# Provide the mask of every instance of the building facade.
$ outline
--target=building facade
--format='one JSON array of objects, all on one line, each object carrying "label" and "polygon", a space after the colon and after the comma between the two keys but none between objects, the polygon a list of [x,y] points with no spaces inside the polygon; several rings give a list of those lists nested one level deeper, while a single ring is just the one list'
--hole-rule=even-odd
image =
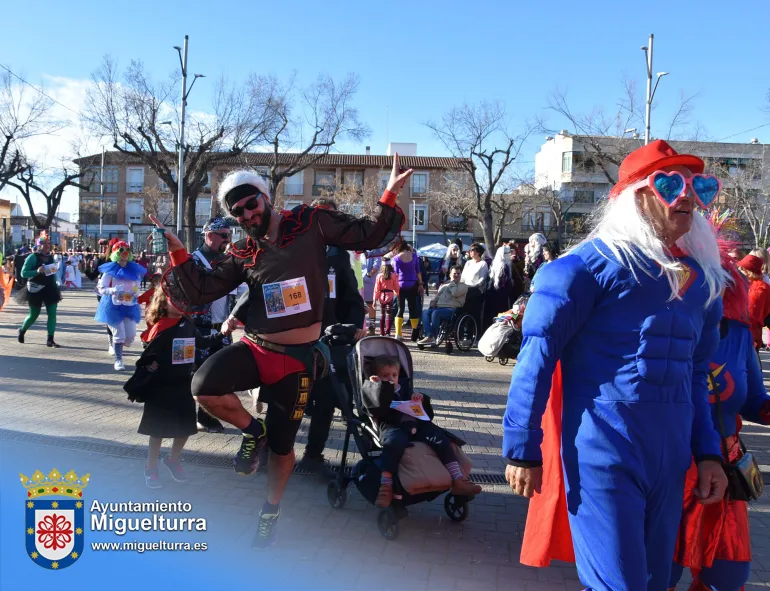
[{"label": "building facade", "polygon": [[[607,195],[617,179],[618,166],[612,162],[619,162],[632,151],[643,145],[643,139],[628,137],[603,137],[572,135],[563,131],[553,137],[546,138],[535,158],[535,189],[544,192],[551,192],[559,197],[563,204],[563,217],[568,225],[585,227],[585,219]],[[669,142],[679,153],[692,153],[704,159],[708,170],[719,176],[726,190],[740,185],[751,191],[770,193],[770,150],[767,145],[753,140],[749,143],[696,142]],[[541,205],[536,217],[538,225],[546,234],[553,233],[557,221],[545,205]]]},{"label": "building facade", "polygon": [[[148,215],[152,213],[172,227],[176,218],[171,195],[168,188],[153,171],[137,158],[117,152],[107,152],[105,156],[103,204],[100,191],[100,167],[101,154],[75,160],[84,172],[87,189],[80,189],[78,228],[84,237],[98,237],[100,217],[102,217],[102,237],[126,237],[131,232],[150,225]],[[384,189],[392,168],[392,156],[365,154],[330,154],[281,181],[274,197],[276,208],[290,209],[304,203],[308,204],[318,197],[339,195],[343,202],[341,208],[353,214],[368,213]],[[414,228],[418,244],[440,241],[447,227],[451,233],[465,230],[464,221],[447,216],[440,208],[431,206],[431,192],[442,190],[452,175],[463,174],[463,160],[454,158],[400,155],[401,165],[416,170],[399,196],[399,204],[407,217],[403,232],[409,238]],[[212,197],[216,196],[218,184],[229,171],[247,167],[267,177],[274,162],[273,153],[246,153],[221,161],[208,174],[208,183],[196,200],[196,224],[200,228],[212,214]],[[285,170],[294,160],[295,154],[278,154],[277,171]]]}]

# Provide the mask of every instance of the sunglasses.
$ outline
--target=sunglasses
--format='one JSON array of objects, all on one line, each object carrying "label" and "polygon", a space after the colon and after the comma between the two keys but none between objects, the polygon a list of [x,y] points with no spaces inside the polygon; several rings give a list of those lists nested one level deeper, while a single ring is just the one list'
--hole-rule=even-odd
[{"label": "sunglasses", "polygon": [[721,182],[714,175],[694,174],[688,178],[678,172],[655,171],[646,178],[631,186],[635,191],[641,188],[648,187],[665,206],[671,207],[683,196],[687,194],[687,188],[690,187],[694,193],[699,206],[704,209],[708,209],[715,200],[721,189]]},{"label": "sunglasses", "polygon": [[258,207],[261,194],[260,195],[253,197],[242,206],[233,207],[230,211],[231,215],[237,218],[242,216],[246,210],[253,211]]},{"label": "sunglasses", "polygon": [[116,250],[120,253],[130,252],[130,248],[122,247],[120,247]]},{"label": "sunglasses", "polygon": [[[222,239],[230,239],[231,235],[230,233],[224,232],[209,232],[221,238]],[[254,208],[249,208],[252,209]]]}]

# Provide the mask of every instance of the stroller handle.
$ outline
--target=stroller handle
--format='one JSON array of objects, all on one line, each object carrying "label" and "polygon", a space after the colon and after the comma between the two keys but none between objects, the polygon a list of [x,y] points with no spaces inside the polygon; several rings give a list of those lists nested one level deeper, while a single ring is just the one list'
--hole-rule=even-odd
[{"label": "stroller handle", "polygon": [[327,344],[329,346],[345,346],[355,344],[355,335],[358,328],[352,324],[334,324],[327,327],[324,333],[320,340]]}]

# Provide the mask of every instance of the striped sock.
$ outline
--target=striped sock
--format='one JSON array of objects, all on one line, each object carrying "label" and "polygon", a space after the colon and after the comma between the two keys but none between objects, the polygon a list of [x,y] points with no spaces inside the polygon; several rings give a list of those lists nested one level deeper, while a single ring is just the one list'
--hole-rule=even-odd
[{"label": "striped sock", "polygon": [[451,476],[452,480],[456,480],[460,479],[464,477],[463,473],[457,461],[444,464]]}]

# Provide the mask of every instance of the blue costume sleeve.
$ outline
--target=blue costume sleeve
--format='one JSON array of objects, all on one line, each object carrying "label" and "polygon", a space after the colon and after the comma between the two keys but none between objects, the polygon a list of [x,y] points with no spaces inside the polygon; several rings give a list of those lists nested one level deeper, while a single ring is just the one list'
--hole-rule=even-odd
[{"label": "blue costume sleeve", "polygon": [[691,396],[694,409],[693,422],[691,438],[691,449],[696,462],[705,459],[721,459],[720,438],[714,427],[711,411],[708,399],[709,393],[708,385],[709,363],[718,348],[720,340],[719,324],[723,313],[723,307],[721,298],[713,303],[706,313],[700,340],[695,349],[693,360],[694,364]]},{"label": "blue costume sleeve", "polygon": [[762,424],[767,424],[767,421],[762,419],[760,415],[763,406],[770,401],[764,384],[762,372],[757,354],[756,353],[754,347],[753,339],[750,332],[746,331],[746,343],[745,347],[747,368],[747,378],[748,384],[746,401],[740,411],[741,416],[752,422]]},{"label": "blue costume sleeve", "polygon": [[538,275],[538,287],[531,297],[525,313],[523,324],[523,342],[511,380],[506,410],[503,421],[503,454],[505,458],[529,462],[542,462],[541,444],[543,437],[541,422],[549,397],[554,369],[564,347],[570,339],[584,324],[589,317],[602,291],[594,276],[579,256],[573,254],[566,256],[546,265]]}]

